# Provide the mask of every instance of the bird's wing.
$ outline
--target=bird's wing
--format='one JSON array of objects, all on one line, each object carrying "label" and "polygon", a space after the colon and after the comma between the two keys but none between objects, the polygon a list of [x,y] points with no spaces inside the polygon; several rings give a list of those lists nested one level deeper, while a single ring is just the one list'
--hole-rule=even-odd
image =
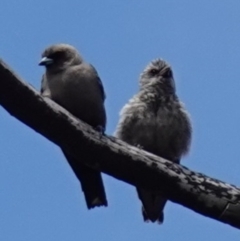
[{"label": "bird's wing", "polygon": [[104,101],[106,98],[106,96],[102,82],[96,70],[93,65],[90,64],[90,67],[95,74],[96,74],[96,78],[95,78],[98,84],[99,88],[101,92],[102,98]]}]

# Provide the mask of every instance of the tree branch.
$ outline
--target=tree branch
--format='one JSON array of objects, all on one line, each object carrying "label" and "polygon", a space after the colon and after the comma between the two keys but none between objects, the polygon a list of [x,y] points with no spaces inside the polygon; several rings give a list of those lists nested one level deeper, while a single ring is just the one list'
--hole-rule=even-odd
[{"label": "tree branch", "polygon": [[49,99],[44,98],[33,88],[21,80],[4,62],[0,60],[0,104],[12,115],[24,123],[56,144],[70,152],[86,164],[118,179],[133,185],[155,190],[161,190],[169,200],[182,205],[195,211],[201,214],[231,225],[240,229],[240,189],[234,186],[209,177],[203,174],[192,171],[180,165],[173,163],[131,146],[113,137],[101,135],[86,124],[77,119],[64,109]]}]

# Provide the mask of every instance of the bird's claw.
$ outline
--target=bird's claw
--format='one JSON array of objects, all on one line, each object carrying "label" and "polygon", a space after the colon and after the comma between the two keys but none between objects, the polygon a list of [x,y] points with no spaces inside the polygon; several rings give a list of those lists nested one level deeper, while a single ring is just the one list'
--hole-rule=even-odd
[{"label": "bird's claw", "polygon": [[143,148],[144,147],[139,144],[136,144],[135,146],[140,149],[142,150]]},{"label": "bird's claw", "polygon": [[105,128],[103,126],[99,125],[96,127],[95,126],[95,130],[99,132],[100,132],[103,136],[105,132]]}]

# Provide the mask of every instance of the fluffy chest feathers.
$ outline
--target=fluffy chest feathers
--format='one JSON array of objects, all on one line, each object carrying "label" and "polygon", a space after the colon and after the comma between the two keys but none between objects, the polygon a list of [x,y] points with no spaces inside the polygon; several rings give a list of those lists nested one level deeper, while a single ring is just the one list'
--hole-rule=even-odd
[{"label": "fluffy chest feathers", "polygon": [[139,145],[144,149],[155,154],[172,160],[176,160],[180,158],[182,154],[187,153],[190,141],[191,128],[189,118],[183,106],[175,95],[171,95],[165,96],[155,91],[141,91],[130,100],[128,104],[126,104],[122,110],[119,124],[116,133],[119,138],[133,145]]}]

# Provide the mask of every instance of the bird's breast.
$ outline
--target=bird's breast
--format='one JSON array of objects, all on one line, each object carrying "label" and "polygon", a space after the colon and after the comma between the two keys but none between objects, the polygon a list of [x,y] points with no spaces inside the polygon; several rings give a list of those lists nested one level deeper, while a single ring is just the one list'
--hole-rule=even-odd
[{"label": "bird's breast", "polygon": [[51,93],[51,98],[57,103],[62,106],[69,111],[69,112],[85,122],[93,126],[97,126],[100,125],[105,126],[106,120],[106,116],[103,102],[100,93],[99,93],[87,83],[73,79],[74,80],[68,80],[60,78],[62,77],[56,78],[50,78],[50,81],[48,81],[48,86]]}]

